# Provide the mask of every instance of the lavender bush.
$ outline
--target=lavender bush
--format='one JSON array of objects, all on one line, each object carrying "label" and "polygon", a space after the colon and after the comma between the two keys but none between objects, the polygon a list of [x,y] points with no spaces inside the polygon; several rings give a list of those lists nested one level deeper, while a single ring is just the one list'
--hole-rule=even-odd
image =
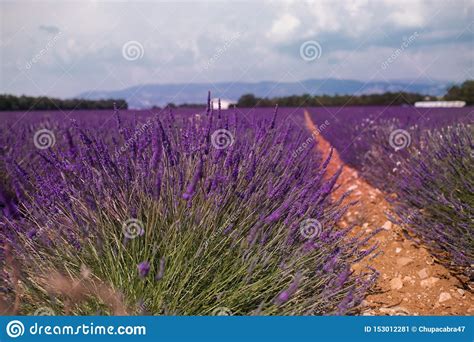
[{"label": "lavender bush", "polygon": [[474,226],[473,222],[474,214],[474,126],[468,125],[460,125],[445,128],[440,130],[428,131],[422,138],[419,146],[412,149],[410,158],[400,162],[398,166],[399,172],[406,175],[396,183],[397,200],[395,202],[395,212],[409,231],[420,237],[440,260],[454,271],[463,275],[466,281],[474,281],[473,267],[474,263]]},{"label": "lavender bush", "polygon": [[326,163],[311,147],[296,155],[292,153],[308,138],[306,131],[277,118],[277,113],[244,119],[231,111],[208,111],[186,116],[166,110],[143,120],[124,118],[117,114],[115,128],[83,123],[52,121],[47,127],[55,134],[56,143],[48,149],[22,150],[21,143],[32,137],[31,133],[45,126],[24,124],[12,132],[4,129],[2,165],[5,175],[2,189],[3,215],[0,220],[2,248],[1,263],[6,271],[0,281],[3,301],[11,303],[22,314],[32,313],[39,307],[48,307],[58,314],[106,314],[115,312],[189,315],[216,314],[250,315],[255,314],[312,315],[353,313],[375,280],[376,272],[369,269],[359,274],[351,272],[351,265],[369,255],[375,247],[359,236],[349,235],[350,229],[337,228],[336,223],[346,210],[340,201],[333,202],[330,197],[337,175],[326,175]]},{"label": "lavender bush", "polygon": [[393,219],[397,223],[402,224],[411,235],[420,239],[440,261],[455,272],[461,275],[465,282],[473,281],[472,265],[474,265],[474,227],[473,223],[474,211],[474,143],[473,139],[474,126],[467,124],[448,126],[440,129],[422,130],[418,127],[412,127],[404,132],[400,137],[402,145],[398,147],[390,139],[391,133],[395,132],[398,122],[387,122],[374,133],[370,152],[365,155],[364,168],[364,175],[387,191],[394,193],[395,197],[392,201],[395,214]]},{"label": "lavender bush", "polygon": [[391,106],[387,107],[353,107],[312,109],[313,120],[318,123],[328,119],[332,124],[322,133],[339,152],[343,160],[357,169],[368,182],[387,193],[389,199],[396,196],[392,203],[395,210],[394,221],[403,225],[411,235],[419,239],[431,249],[438,259],[468,282],[473,280],[472,266],[474,262],[473,224],[474,204],[472,195],[474,186],[473,166],[472,119],[473,107],[455,108],[423,108]]}]

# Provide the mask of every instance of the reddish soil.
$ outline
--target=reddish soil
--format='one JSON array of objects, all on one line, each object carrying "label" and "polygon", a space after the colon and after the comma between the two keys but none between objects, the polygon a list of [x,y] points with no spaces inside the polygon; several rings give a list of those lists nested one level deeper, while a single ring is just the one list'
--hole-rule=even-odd
[{"label": "reddish soil", "polygon": [[[390,210],[390,206],[385,199],[387,195],[370,185],[359,175],[357,171],[344,164],[335,150],[329,166],[329,173],[332,174],[342,166],[342,172],[338,180],[340,186],[334,194],[335,199],[348,190],[353,190],[347,201],[359,201],[346,214],[339,224],[344,228],[350,224],[356,224],[355,232],[363,232],[369,234],[381,226],[384,230],[372,238],[373,242],[379,242],[378,257],[353,266],[355,273],[367,264],[380,272],[380,276],[375,287],[363,303],[362,310],[362,315],[474,315],[474,296],[472,292],[464,289],[459,280],[455,277],[430,254],[427,249],[406,238],[401,227],[391,223],[385,214]],[[327,156],[332,145],[319,134],[313,134],[317,142],[317,147],[323,154]],[[317,132],[316,127],[307,111],[305,111],[305,120],[307,128],[312,132]]]}]

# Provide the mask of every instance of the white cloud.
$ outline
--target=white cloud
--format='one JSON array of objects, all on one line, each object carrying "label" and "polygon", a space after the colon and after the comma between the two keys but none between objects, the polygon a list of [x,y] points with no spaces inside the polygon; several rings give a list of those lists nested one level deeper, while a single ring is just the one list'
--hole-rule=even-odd
[{"label": "white cloud", "polygon": [[271,29],[267,36],[272,39],[280,40],[288,38],[300,25],[300,20],[296,17],[290,14],[286,13],[275,20],[272,25]]},{"label": "white cloud", "polygon": [[435,16],[439,13],[436,4],[432,2],[420,1],[419,2],[413,1],[401,1],[387,0],[387,8],[389,13],[388,19],[398,27],[405,28],[411,28],[424,26],[426,20],[435,19],[431,16]]},{"label": "white cloud", "polygon": [[416,27],[420,27],[424,23],[424,19],[422,14],[414,12],[401,11],[397,11],[390,15],[390,20],[395,24],[400,27],[409,27],[407,28]]},{"label": "white cloud", "polygon": [[343,21],[341,20],[345,14],[344,7],[345,6],[343,2],[316,1],[314,2],[308,2],[308,6],[307,8],[308,12],[311,16],[312,24],[309,28],[314,33],[329,31],[329,32],[336,31],[340,30],[342,26]]}]

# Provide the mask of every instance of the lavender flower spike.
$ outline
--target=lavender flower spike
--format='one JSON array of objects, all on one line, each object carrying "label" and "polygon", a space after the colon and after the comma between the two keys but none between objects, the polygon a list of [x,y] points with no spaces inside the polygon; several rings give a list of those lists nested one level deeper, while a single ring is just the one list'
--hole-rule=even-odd
[{"label": "lavender flower spike", "polygon": [[203,166],[203,162],[202,158],[201,158],[197,166],[196,171],[191,181],[182,197],[186,200],[190,200],[194,196],[197,183],[198,183],[202,176]]},{"label": "lavender flower spike", "polygon": [[301,280],[301,274],[297,273],[293,281],[287,289],[281,292],[278,296],[275,301],[275,304],[280,305],[288,301],[293,294],[297,291],[299,284]]},{"label": "lavender flower spike", "polygon": [[148,261],[143,261],[137,265],[138,271],[140,278],[145,278],[148,274],[150,270],[150,265]]}]

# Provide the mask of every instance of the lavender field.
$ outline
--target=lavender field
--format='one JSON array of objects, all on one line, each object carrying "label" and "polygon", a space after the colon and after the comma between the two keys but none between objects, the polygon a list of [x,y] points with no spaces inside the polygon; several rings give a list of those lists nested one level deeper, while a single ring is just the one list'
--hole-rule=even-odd
[{"label": "lavender field", "polygon": [[[39,302],[57,312],[82,314],[127,312],[131,314],[143,311],[166,314],[208,314],[228,310],[235,314],[320,314],[349,312],[357,306],[377,275],[372,269],[355,276],[349,272],[350,265],[369,255],[373,249],[363,238],[347,238],[348,230],[338,230],[335,224],[346,208],[328,200],[337,176],[324,179],[326,163],[310,147],[294,158],[291,153],[309,134],[294,124],[284,125],[276,112],[263,112],[249,119],[231,112],[207,111],[197,114],[162,112],[139,124],[134,118],[116,112],[114,122],[99,123],[104,120],[91,112],[91,119],[23,121],[15,130],[5,129],[2,144],[2,200],[4,208],[2,219],[3,264],[12,271],[2,277],[7,301],[17,303],[20,293],[30,299],[16,307],[22,313],[34,310]],[[86,283],[71,294],[67,289],[78,280]]]},{"label": "lavender field", "polygon": [[[360,232],[357,221],[344,227],[338,224],[355,203],[348,201],[352,190],[336,193],[343,164],[335,172],[327,168],[336,152],[366,180],[385,193],[393,206],[391,219],[461,280],[465,289],[470,289],[473,281],[474,247],[473,233],[474,175],[472,108],[422,110],[410,107],[307,108],[318,130],[306,127],[302,108],[212,110],[208,98],[208,108],[135,111],[19,112],[1,113],[0,144],[0,240],[1,244],[0,311],[13,314],[39,313],[85,315],[102,314],[225,315],[309,315],[360,314],[363,301],[374,289],[380,271],[371,266],[371,260],[381,254],[379,243],[374,239],[382,228],[375,226],[368,232]],[[318,148],[322,137],[336,149],[327,153]]]},{"label": "lavender field", "polygon": [[154,341],[254,342],[302,341],[474,341],[474,53],[474,1],[457,0],[159,1],[18,1],[0,1],[0,342],[9,341]]}]

